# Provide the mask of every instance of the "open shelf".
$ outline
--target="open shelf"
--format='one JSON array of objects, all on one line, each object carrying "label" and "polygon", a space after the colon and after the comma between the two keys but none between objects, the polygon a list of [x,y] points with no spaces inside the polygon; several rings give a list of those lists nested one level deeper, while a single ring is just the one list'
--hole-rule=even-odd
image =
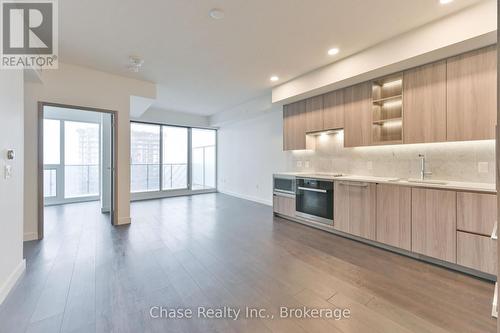
[{"label": "open shelf", "polygon": [[391,76],[378,79],[373,81],[372,88],[372,141],[374,145],[395,144],[402,143],[403,135],[403,78],[402,74],[391,75]]}]

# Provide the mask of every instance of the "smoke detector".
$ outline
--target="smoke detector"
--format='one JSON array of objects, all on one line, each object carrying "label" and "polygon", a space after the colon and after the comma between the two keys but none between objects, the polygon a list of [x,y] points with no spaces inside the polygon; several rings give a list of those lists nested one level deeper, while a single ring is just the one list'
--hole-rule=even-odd
[{"label": "smoke detector", "polygon": [[214,8],[209,11],[209,15],[212,19],[217,20],[223,19],[225,15],[224,11],[220,9]]},{"label": "smoke detector", "polygon": [[129,63],[127,67],[129,71],[137,73],[140,69],[142,66],[144,62],[144,60],[138,57],[130,56],[129,59]]}]

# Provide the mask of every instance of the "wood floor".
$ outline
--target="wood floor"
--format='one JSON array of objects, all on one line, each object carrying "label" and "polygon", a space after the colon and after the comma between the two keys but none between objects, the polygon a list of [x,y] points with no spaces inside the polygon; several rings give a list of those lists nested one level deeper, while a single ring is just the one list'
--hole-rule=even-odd
[{"label": "wood floor", "polygon": [[[111,227],[94,202],[46,208],[46,238],[42,241],[25,243],[26,273],[0,308],[0,332],[303,332],[495,332],[495,321],[490,316],[494,284],[274,217],[270,207],[220,194],[193,196],[132,203],[132,226]],[[275,319],[245,319],[232,320],[210,319],[154,319],[149,316],[152,305],[171,308],[204,306],[215,308],[223,306],[265,308]],[[279,318],[279,307],[302,308],[348,308],[352,313],[348,320]]]}]

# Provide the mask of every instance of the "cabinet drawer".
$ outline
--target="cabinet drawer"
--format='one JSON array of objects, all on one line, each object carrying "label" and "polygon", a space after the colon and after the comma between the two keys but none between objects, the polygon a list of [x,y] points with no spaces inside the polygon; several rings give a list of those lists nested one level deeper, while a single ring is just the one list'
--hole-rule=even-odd
[{"label": "cabinet drawer", "polygon": [[490,237],[467,233],[458,231],[457,234],[457,264],[491,274],[496,275],[497,273],[497,246],[496,241]]},{"label": "cabinet drawer", "polygon": [[497,219],[496,204],[496,196],[491,194],[485,194],[462,192],[457,192],[457,230],[481,234],[486,236],[490,236],[492,232]]},{"label": "cabinet drawer", "polygon": [[278,214],[284,215],[285,216],[294,217],[295,215],[295,197],[274,194],[273,197],[273,211]]}]

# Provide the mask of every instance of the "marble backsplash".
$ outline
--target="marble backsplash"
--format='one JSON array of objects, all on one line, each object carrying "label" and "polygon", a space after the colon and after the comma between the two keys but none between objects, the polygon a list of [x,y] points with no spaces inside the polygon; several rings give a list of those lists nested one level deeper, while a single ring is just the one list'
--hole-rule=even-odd
[{"label": "marble backsplash", "polygon": [[331,134],[325,134],[314,137],[317,148],[313,151],[293,151],[287,153],[287,171],[302,172],[339,172],[347,174],[370,176],[407,178],[419,178],[420,164],[419,154],[425,154],[427,171],[433,172],[429,179],[438,179],[454,181],[489,183],[495,183],[495,140],[403,145],[345,148],[343,146],[343,131]]}]

